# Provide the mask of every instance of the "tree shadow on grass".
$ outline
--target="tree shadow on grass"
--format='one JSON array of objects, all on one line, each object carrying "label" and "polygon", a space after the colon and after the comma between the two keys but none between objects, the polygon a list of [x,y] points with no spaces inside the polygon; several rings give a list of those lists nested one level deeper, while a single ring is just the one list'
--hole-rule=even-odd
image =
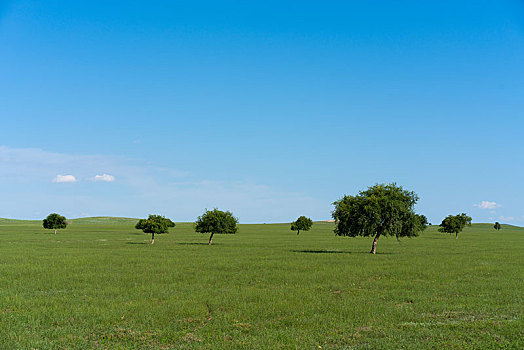
[{"label": "tree shadow on grass", "polygon": [[332,250],[313,250],[308,249],[304,250],[291,250],[292,252],[305,253],[324,254],[350,254],[352,253],[348,251]]},{"label": "tree shadow on grass", "polygon": [[[374,254],[377,255],[395,255],[399,253],[385,252],[378,252],[378,251]],[[360,252],[355,252],[355,254],[359,254],[372,255],[369,251],[358,251]]]},{"label": "tree shadow on grass", "polygon": [[[363,251],[355,252],[347,251],[333,250],[290,250],[293,252],[301,253],[322,254],[361,254],[372,255],[368,252]],[[377,252],[376,255],[391,255],[396,253],[386,252]]]},{"label": "tree shadow on grass", "polygon": [[[178,243],[176,244],[183,245],[206,245],[206,246],[210,244],[203,242],[180,242],[182,243]],[[212,246],[217,245],[221,245],[221,243],[212,243]]]}]

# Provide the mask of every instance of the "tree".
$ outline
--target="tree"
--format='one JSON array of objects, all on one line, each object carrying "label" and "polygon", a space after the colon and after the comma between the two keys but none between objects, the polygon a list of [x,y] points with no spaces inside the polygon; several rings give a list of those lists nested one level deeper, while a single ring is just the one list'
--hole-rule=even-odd
[{"label": "tree", "polygon": [[297,220],[291,223],[291,225],[290,229],[293,231],[297,231],[297,235],[299,235],[300,231],[301,230],[305,231],[309,231],[313,223],[311,219],[304,216],[300,216]]},{"label": "tree", "polygon": [[416,236],[427,227],[427,218],[423,215],[419,215],[414,212],[414,207],[418,199],[416,194],[393,184],[377,184],[353,196],[345,196],[332,204],[336,207],[332,213],[336,226],[334,231],[336,235],[353,237],[360,236],[375,236],[370,253],[375,255],[377,242],[380,236],[412,237]]},{"label": "tree", "polygon": [[152,240],[151,244],[154,244],[154,235],[157,234],[167,233],[169,227],[175,227],[175,223],[169,219],[159,215],[149,215],[148,219],[140,219],[134,227],[141,230],[145,233],[151,233],[152,236]]},{"label": "tree", "polygon": [[208,244],[211,245],[214,234],[235,234],[237,231],[237,227],[238,219],[234,217],[232,213],[228,211],[224,212],[219,210],[216,208],[210,211],[206,209],[204,213],[200,216],[197,219],[194,226],[195,231],[201,233],[211,233]]},{"label": "tree", "polygon": [[53,229],[55,234],[57,233],[57,229],[65,229],[67,225],[66,218],[56,213],[53,213],[48,215],[46,219],[43,220],[43,227],[46,229]]},{"label": "tree", "polygon": [[456,215],[449,215],[444,219],[440,225],[439,232],[450,233],[450,234],[455,233],[457,240],[458,238],[458,233],[461,232],[466,225],[471,226],[472,218],[463,213]]},{"label": "tree", "polygon": [[501,229],[501,226],[499,222],[495,222],[494,227],[494,229],[498,230],[497,231]]}]

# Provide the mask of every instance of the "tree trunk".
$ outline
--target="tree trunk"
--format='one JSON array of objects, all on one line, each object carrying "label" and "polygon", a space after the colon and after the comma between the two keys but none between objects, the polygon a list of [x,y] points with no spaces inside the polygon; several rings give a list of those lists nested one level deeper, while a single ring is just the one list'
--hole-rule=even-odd
[{"label": "tree trunk", "polygon": [[458,231],[456,234],[456,239],[458,239]]},{"label": "tree trunk", "polygon": [[209,240],[208,246],[209,245],[213,244],[212,243],[212,240],[214,233],[211,233]]},{"label": "tree trunk", "polygon": [[57,229],[54,229],[54,233],[56,236],[57,230]]},{"label": "tree trunk", "polygon": [[370,252],[372,254],[376,254],[376,245],[378,240],[380,236],[380,233],[377,233],[374,239],[372,244],[372,248]]},{"label": "tree trunk", "polygon": [[297,235],[299,235],[300,230],[297,230]]},{"label": "tree trunk", "polygon": [[154,233],[152,233],[152,240],[151,244],[154,244]]}]

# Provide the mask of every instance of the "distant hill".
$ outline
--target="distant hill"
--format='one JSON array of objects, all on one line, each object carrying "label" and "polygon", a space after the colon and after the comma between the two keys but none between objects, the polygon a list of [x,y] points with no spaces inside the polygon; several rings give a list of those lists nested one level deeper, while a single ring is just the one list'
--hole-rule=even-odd
[{"label": "distant hill", "polygon": [[80,218],[68,220],[75,224],[131,224],[135,225],[138,220],[137,218],[119,217],[86,217],[84,218]]},{"label": "distant hill", "polygon": [[22,220],[16,219],[0,218],[0,225],[5,224],[10,224],[8,225],[15,224],[28,224],[41,223],[41,220]]},{"label": "distant hill", "polygon": [[[477,228],[494,229],[494,223],[473,223],[472,226],[473,227]],[[508,224],[501,224],[502,229],[507,228],[520,228],[520,226]],[[434,225],[437,226],[439,225]]]}]

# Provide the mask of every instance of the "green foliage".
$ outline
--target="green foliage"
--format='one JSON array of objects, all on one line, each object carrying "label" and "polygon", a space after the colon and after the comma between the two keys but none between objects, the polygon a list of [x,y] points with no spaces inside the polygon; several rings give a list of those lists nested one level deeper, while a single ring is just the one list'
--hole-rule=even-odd
[{"label": "green foliage", "polygon": [[46,229],[52,229],[56,231],[58,229],[65,229],[67,226],[66,218],[56,213],[53,213],[49,215],[48,214],[47,218],[43,220],[43,227]]},{"label": "green foliage", "polygon": [[175,227],[176,225],[173,221],[167,218],[166,217],[167,226],[170,227]]},{"label": "green foliage", "polygon": [[145,233],[159,234],[163,233],[167,233],[169,227],[175,227],[175,223],[169,219],[159,215],[149,215],[148,219],[141,219],[136,223],[135,228],[141,230]]},{"label": "green foliage", "polygon": [[235,234],[237,231],[237,227],[238,219],[234,217],[230,211],[221,211],[216,208],[210,211],[206,209],[202,215],[198,217],[194,225],[195,231],[200,233],[223,234]]},{"label": "green foliage", "polygon": [[201,233],[211,233],[208,244],[211,245],[214,234],[235,234],[237,231],[237,227],[238,219],[234,217],[232,213],[228,211],[224,212],[219,210],[215,208],[211,211],[206,209],[202,215],[198,217],[194,225],[195,231]]},{"label": "green foliage", "polygon": [[419,197],[413,192],[408,191],[394,184],[377,184],[354,196],[345,196],[341,199],[333,203],[336,207],[332,213],[336,226],[334,231],[336,235],[354,237],[358,236],[387,235],[401,237],[411,237],[416,236],[428,226],[426,216],[414,214],[414,207]]},{"label": "green foliage", "polygon": [[304,231],[309,231],[313,224],[313,222],[311,219],[304,216],[300,216],[297,220],[291,223],[291,225],[290,229],[293,231],[297,231],[297,236],[301,230]]},{"label": "green foliage", "polygon": [[417,219],[417,223],[419,226],[419,231],[422,231],[426,229],[428,227],[426,226],[431,226],[431,223],[429,223],[426,216],[421,214],[416,214],[418,221]]},{"label": "green foliage", "polygon": [[494,227],[494,229],[498,230],[497,231],[501,229],[501,226],[499,222],[495,222]]},{"label": "green foliage", "polygon": [[463,213],[456,215],[448,215],[442,222],[438,231],[451,234],[454,233],[456,234],[456,237],[458,237],[458,233],[461,232],[466,225],[471,226],[472,218]]}]

